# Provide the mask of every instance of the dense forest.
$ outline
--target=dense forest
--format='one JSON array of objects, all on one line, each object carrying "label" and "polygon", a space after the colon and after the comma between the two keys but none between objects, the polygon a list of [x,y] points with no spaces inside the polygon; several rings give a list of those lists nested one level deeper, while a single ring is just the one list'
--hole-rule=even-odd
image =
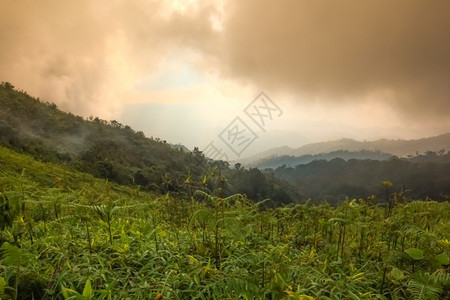
[{"label": "dense forest", "polygon": [[296,186],[301,196],[317,201],[327,200],[332,203],[336,203],[346,196],[351,198],[372,195],[376,195],[378,199],[383,199],[383,190],[380,183],[386,179],[394,183],[396,192],[401,193],[402,198],[419,199],[429,198],[439,201],[448,201],[450,194],[450,153],[442,153],[429,152],[429,153],[408,159],[401,159],[394,157],[388,160],[381,161],[373,160],[361,160],[351,159],[347,161],[340,158],[336,158],[329,161],[325,160],[318,160],[307,164],[303,164],[292,167],[283,166],[276,169],[265,169],[266,172],[278,178],[289,181],[292,185]]}]

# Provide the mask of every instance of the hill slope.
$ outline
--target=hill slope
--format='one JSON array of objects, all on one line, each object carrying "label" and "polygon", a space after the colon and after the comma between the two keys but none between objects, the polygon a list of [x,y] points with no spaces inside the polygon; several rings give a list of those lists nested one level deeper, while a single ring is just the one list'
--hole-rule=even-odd
[{"label": "hill slope", "polygon": [[41,102],[24,92],[16,91],[9,83],[1,83],[0,88],[0,145],[28,154],[39,160],[63,164],[77,170],[84,172],[122,184],[134,186],[139,186],[143,189],[164,193],[170,192],[191,194],[198,189],[225,196],[235,193],[245,193],[253,200],[258,201],[268,198],[280,203],[296,202],[295,194],[288,184],[257,171],[230,169],[228,163],[221,161],[208,162],[200,151],[195,149],[191,152],[181,145],[173,146],[158,138],[146,138],[142,132],[136,132],[131,128],[116,121],[106,121],[95,117],[88,120],[60,111],[54,104]]},{"label": "hill slope", "polygon": [[159,186],[162,184],[162,177],[167,174],[185,173],[189,168],[193,175],[200,176],[203,170],[197,159],[203,159],[172,148],[164,141],[145,138],[143,132],[136,132],[129,127],[123,125],[116,121],[107,121],[96,118],[92,118],[88,121],[69,113],[65,113],[57,109],[56,105],[49,103],[44,103],[12,88],[2,83],[0,87],[0,144],[22,152],[31,154],[36,158],[42,160],[69,164],[80,170],[124,184],[136,183],[144,187],[150,187],[150,182]]}]

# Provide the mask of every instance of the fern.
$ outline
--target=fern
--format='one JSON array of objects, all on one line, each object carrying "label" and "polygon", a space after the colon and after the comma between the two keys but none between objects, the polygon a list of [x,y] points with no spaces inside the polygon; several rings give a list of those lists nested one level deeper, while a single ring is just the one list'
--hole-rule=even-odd
[{"label": "fern", "polygon": [[439,300],[439,297],[443,290],[436,277],[431,275],[426,272],[418,272],[408,283],[408,287],[407,289],[411,296],[411,299],[418,300]]},{"label": "fern", "polygon": [[27,266],[34,261],[34,257],[31,253],[27,252],[26,251],[8,243],[9,242],[5,242],[0,249],[1,253],[1,258],[0,262],[5,265],[8,266],[18,267],[19,266]]}]

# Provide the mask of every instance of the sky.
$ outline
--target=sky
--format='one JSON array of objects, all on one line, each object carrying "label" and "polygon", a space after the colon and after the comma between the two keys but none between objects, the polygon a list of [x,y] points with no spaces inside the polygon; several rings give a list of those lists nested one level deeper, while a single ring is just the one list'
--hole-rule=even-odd
[{"label": "sky", "polygon": [[408,139],[439,135],[450,130],[450,0],[379,0],[375,1],[333,0],[206,0],[202,1],[160,0],[100,0],[96,1],[20,0],[0,0],[0,81],[8,81],[17,88],[43,100],[56,103],[60,109],[85,117],[96,116],[108,120],[117,120],[151,136],[160,138],[174,144],[181,143],[191,149],[196,147],[228,159],[247,156],[274,147],[283,146],[298,147],[308,143],[348,137],[363,140],[383,138]]}]

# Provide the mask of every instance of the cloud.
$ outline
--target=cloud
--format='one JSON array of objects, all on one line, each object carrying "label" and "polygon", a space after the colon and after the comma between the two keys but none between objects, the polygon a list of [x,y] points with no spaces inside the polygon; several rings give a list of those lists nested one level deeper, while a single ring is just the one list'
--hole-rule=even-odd
[{"label": "cloud", "polygon": [[160,63],[167,56],[187,48],[196,40],[207,38],[211,30],[208,17],[213,8],[209,4],[172,7],[173,3],[166,1],[143,1],[139,0],[115,1],[80,1],[64,2],[52,0],[34,1],[29,0],[19,1],[5,0],[0,3],[0,38],[2,42],[0,49],[0,80],[9,81],[19,88],[27,91],[31,94],[56,103],[65,110],[83,115],[98,114],[105,118],[113,116],[120,108],[121,103],[129,101],[128,97],[136,84],[144,77],[161,71]]},{"label": "cloud", "polygon": [[281,2],[266,0],[236,1],[229,1],[225,7],[224,30],[215,54],[219,57],[221,73],[225,76],[251,82],[261,88],[275,90],[287,90],[311,101],[318,100],[339,103],[343,101],[360,101],[375,95],[384,95],[379,100],[393,106],[404,115],[437,115],[447,119],[450,115],[450,14],[450,3],[446,1],[359,1],[289,0]]},{"label": "cloud", "polygon": [[319,102],[329,104],[353,103],[371,100],[389,105],[405,118],[430,117],[448,122],[450,117],[450,2],[437,0],[421,1],[398,0],[358,1],[294,0],[276,1],[268,0],[152,1],[138,0],[116,1],[89,1],[63,2],[54,0],[30,1],[3,0],[0,4],[0,66],[0,80],[8,81],[32,94],[56,103],[64,109],[81,115],[98,114],[107,119],[119,110],[122,103],[144,98],[141,83],[164,74],[167,61],[172,57],[178,57],[181,69],[196,68],[202,78],[211,78],[210,74],[226,81],[233,81],[245,87],[250,84],[258,90],[279,91],[290,94],[300,102]]}]

